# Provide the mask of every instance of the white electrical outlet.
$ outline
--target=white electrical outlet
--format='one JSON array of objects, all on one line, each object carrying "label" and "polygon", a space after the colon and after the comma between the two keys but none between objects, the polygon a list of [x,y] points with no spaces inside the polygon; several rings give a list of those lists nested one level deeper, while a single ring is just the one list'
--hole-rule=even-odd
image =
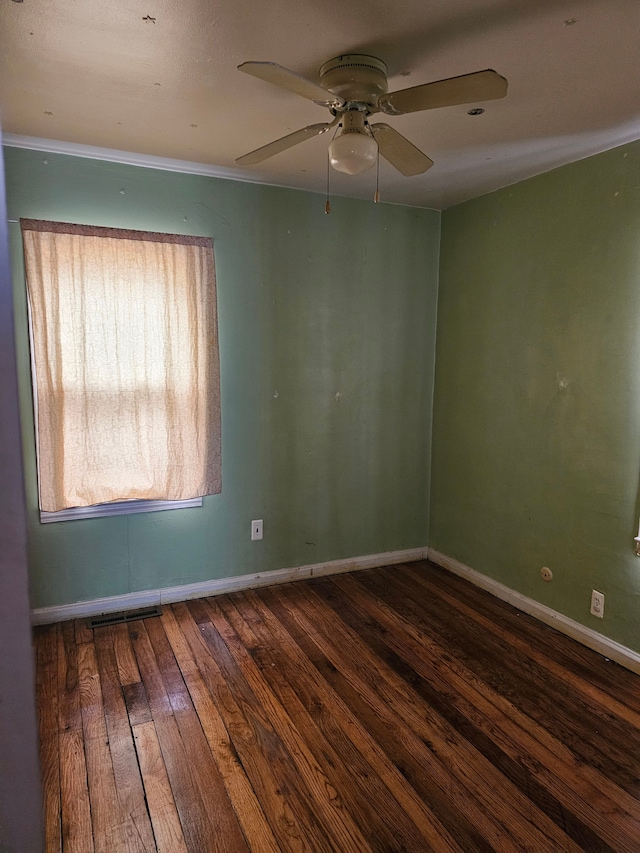
[{"label": "white electrical outlet", "polygon": [[263,520],[261,519],[259,520],[253,520],[251,523],[251,540],[254,541],[258,540],[262,540],[263,536]]},{"label": "white electrical outlet", "polygon": [[604,594],[596,590],[592,590],[590,613],[599,618],[603,618],[604,612],[605,598]]}]

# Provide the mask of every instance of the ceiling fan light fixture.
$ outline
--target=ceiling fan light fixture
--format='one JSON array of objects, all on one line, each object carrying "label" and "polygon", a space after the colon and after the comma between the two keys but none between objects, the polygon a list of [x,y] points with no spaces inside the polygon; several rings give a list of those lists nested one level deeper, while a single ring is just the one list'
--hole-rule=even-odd
[{"label": "ceiling fan light fixture", "polygon": [[365,116],[363,112],[356,110],[351,110],[344,113],[342,117],[342,133],[334,138],[329,146],[329,158],[331,166],[336,170],[351,175],[361,174],[374,166],[378,156],[378,145],[369,130],[365,125]]},{"label": "ceiling fan light fixture", "polygon": [[336,170],[351,175],[361,174],[374,166],[377,159],[378,149],[375,140],[365,132],[348,132],[338,136],[329,144],[329,157],[331,166]]}]

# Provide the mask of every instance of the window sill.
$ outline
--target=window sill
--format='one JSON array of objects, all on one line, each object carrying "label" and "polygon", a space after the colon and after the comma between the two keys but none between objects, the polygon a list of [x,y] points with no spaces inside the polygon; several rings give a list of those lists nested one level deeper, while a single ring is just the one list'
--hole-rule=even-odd
[{"label": "window sill", "polygon": [[40,523],[48,523],[140,513],[145,513],[196,507],[202,507],[202,496],[190,499],[173,501],[153,500],[135,500],[101,504],[84,507],[75,507],[53,512],[40,511]]}]

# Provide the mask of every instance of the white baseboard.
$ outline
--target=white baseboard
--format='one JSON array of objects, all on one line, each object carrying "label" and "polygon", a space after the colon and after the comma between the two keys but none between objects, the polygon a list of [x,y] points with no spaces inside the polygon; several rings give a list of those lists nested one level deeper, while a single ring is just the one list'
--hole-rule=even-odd
[{"label": "white baseboard", "polygon": [[451,572],[466,579],[475,585],[489,592],[498,598],[511,604],[521,611],[526,613],[606,657],[614,661],[637,674],[640,674],[640,654],[629,648],[512,589],[456,560],[433,549],[428,548],[428,559]]},{"label": "white baseboard", "polygon": [[270,585],[285,583],[301,579],[409,562],[427,558],[427,547],[389,552],[253,574],[243,575],[160,589],[137,592],[62,605],[32,609],[31,624],[45,624],[79,618],[86,618],[114,612],[164,604]]}]

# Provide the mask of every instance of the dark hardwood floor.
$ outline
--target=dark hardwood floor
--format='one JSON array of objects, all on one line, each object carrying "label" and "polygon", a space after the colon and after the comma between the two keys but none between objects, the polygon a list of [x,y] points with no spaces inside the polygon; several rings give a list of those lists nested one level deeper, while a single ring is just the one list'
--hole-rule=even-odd
[{"label": "dark hardwood floor", "polygon": [[68,622],[35,629],[47,851],[174,853],[309,851],[464,851],[640,851],[640,678],[425,561],[165,606],[162,617],[91,630],[82,622]]}]

